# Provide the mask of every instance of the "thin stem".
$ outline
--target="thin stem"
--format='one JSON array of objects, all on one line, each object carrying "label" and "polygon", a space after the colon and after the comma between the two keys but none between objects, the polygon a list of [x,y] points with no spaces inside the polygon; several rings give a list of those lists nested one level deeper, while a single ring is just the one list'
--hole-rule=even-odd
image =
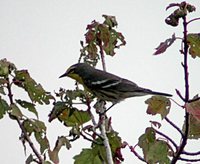
[{"label": "thin stem", "polygon": [[187,25],[194,21],[199,20],[200,20],[200,18],[195,18],[187,22]]},{"label": "thin stem", "polygon": [[[42,164],[44,161],[42,157],[35,147],[29,136],[26,131],[19,118],[17,117],[12,116],[12,118],[14,118],[17,122],[22,132],[24,138],[28,143],[34,153],[38,159],[40,161],[37,163]],[[7,79],[8,83],[7,84],[8,95],[10,103],[10,104],[14,104],[12,91],[11,90],[11,85],[8,77]]]},{"label": "thin stem", "polygon": [[25,139],[28,143],[32,150],[35,154],[37,157],[39,161],[39,164],[42,164],[44,161],[42,157],[35,147],[29,136],[28,136],[24,127],[18,118],[16,118],[16,120],[20,128],[21,129]]},{"label": "thin stem", "polygon": [[189,159],[183,158],[179,158],[179,160],[190,162],[199,162],[200,160],[200,159]]},{"label": "thin stem", "polygon": [[165,120],[171,125],[173,126],[171,127],[173,127],[181,134],[182,138],[184,135],[178,126],[176,125],[170,120],[166,117],[165,116]]},{"label": "thin stem", "polygon": [[179,97],[184,101],[185,101],[184,97],[181,95],[180,91],[176,89],[176,92]]},{"label": "thin stem", "polygon": [[132,147],[134,146],[129,146],[130,149],[133,154],[134,152],[134,154],[137,158],[143,162],[146,162],[144,158],[139,155],[135,150],[135,148],[137,145],[136,146]]},{"label": "thin stem", "polygon": [[163,133],[155,129],[154,129],[156,133],[164,137],[173,144],[173,145],[176,149],[177,151],[178,149],[178,145],[176,145],[176,143],[169,137]]},{"label": "thin stem", "polygon": [[184,108],[184,106],[183,106],[174,100],[175,99],[170,98],[170,100],[171,100],[177,105],[182,108]]},{"label": "thin stem", "polygon": [[200,155],[200,151],[196,152],[190,152],[184,151],[181,153],[187,155],[191,156],[195,156]]},{"label": "thin stem", "polygon": [[102,41],[100,41],[99,45],[100,49],[100,53],[101,57],[103,70],[106,71],[105,57],[104,54],[102,45]]},{"label": "thin stem", "polygon": [[[93,143],[98,145],[102,145],[102,143],[100,143],[94,140],[89,138],[84,134],[81,132],[80,135],[85,139]],[[92,136],[88,133],[84,131],[84,133],[85,133],[91,137]]]}]

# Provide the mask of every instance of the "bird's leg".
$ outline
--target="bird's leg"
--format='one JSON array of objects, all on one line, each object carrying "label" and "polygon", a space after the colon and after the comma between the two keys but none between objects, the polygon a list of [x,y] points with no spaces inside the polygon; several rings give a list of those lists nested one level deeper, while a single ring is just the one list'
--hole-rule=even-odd
[{"label": "bird's leg", "polygon": [[95,103],[94,108],[95,108],[97,113],[101,115],[105,113],[106,109],[105,108],[106,102],[102,100],[99,100]]},{"label": "bird's leg", "polygon": [[105,110],[104,113],[105,113],[113,107],[116,103],[113,103],[110,107]]}]

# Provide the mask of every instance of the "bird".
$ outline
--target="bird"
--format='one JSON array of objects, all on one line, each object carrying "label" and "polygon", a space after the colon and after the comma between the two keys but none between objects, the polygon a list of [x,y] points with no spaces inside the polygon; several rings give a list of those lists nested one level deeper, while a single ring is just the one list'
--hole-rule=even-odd
[{"label": "bird", "polygon": [[140,87],[135,83],[129,80],[107,72],[102,70],[97,69],[93,67],[86,63],[76,63],[69,67],[66,72],[59,77],[59,78],[66,77],[66,76],[71,78],[75,80],[82,85],[88,91],[93,94],[99,99],[105,101],[111,102],[112,106],[111,107],[127,98],[139,96],[152,95],[157,95],[170,97],[172,96],[171,94],[153,91],[152,90],[141,87]]}]

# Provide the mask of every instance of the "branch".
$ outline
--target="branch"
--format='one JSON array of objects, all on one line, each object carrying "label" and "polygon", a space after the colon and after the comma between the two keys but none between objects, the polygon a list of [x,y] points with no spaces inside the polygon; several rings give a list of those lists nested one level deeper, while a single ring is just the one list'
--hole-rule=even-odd
[{"label": "branch", "polygon": [[197,18],[193,19],[187,22],[187,25],[194,21],[199,20],[200,20],[200,18]]},{"label": "branch", "polygon": [[173,99],[171,97],[170,100],[172,100],[175,104],[184,109],[184,106],[181,105]]},{"label": "branch", "polygon": [[181,153],[187,155],[191,156],[195,156],[200,155],[200,151],[196,152],[190,152],[184,151]]},{"label": "branch", "polygon": [[173,144],[173,145],[176,149],[177,151],[178,149],[178,145],[169,137],[163,133],[155,129],[154,129],[156,133],[164,137]]},{"label": "branch", "polygon": [[[26,131],[19,118],[17,117],[12,116],[12,118],[14,118],[17,122],[22,132],[24,138],[28,143],[34,153],[38,159],[39,160],[38,163],[41,164],[45,161],[43,159],[42,157],[35,147],[29,136]],[[10,103],[10,104],[14,104],[12,91],[11,90],[11,85],[8,77],[7,80],[8,81],[7,84],[8,95]]]},{"label": "branch", "polygon": [[179,90],[176,89],[176,92],[179,97],[184,101],[185,101],[185,100],[181,94]]},{"label": "branch", "polygon": [[131,151],[132,152],[133,152],[136,157],[140,160],[144,162],[146,162],[144,158],[139,155],[135,150],[135,148],[137,145],[136,146],[132,147],[134,146],[129,146],[129,147]]},{"label": "branch", "polygon": [[[184,37],[183,41],[184,45],[184,52],[183,50],[184,56],[184,62],[183,66],[184,68],[185,84],[185,96],[184,100],[186,100],[183,102],[187,103],[189,100],[189,81],[188,64],[188,52],[187,35],[187,23],[185,15],[183,18]],[[180,145],[179,149],[175,156],[173,158],[171,162],[171,164],[175,164],[179,158],[185,147],[187,143],[188,136],[189,130],[189,114],[185,109],[185,129],[183,137],[182,136],[182,141]]]},{"label": "branch", "polygon": [[108,164],[113,164],[112,152],[111,149],[109,142],[109,140],[106,134],[106,117],[104,105],[104,102],[99,102],[100,104],[99,111],[100,109],[100,123],[101,121],[100,128],[101,134],[103,138],[103,141],[106,151],[107,160]]},{"label": "branch", "polygon": [[38,163],[41,164],[45,163],[44,162],[43,158],[42,157],[35,147],[33,143],[30,138],[26,132],[27,131],[23,128],[25,127],[23,126],[18,118],[15,118],[20,128],[21,129],[24,136],[24,138],[28,143],[32,150],[35,154],[37,157],[39,161]]},{"label": "branch", "polygon": [[182,138],[184,135],[178,126],[176,125],[166,117],[165,116],[165,120],[171,125],[173,126],[171,127],[173,127],[181,134]]},{"label": "branch", "polygon": [[200,160],[200,159],[189,159],[183,158],[179,158],[179,160],[190,162],[199,162]]},{"label": "branch", "polygon": [[[80,135],[85,139],[93,143],[98,145],[102,145],[102,143],[100,143],[94,140],[89,138],[81,132]],[[88,135],[90,136],[92,136],[87,133],[88,132],[83,131]]]},{"label": "branch", "polygon": [[102,41],[100,39],[99,43],[100,41],[99,45],[100,49],[100,53],[102,62],[103,70],[106,71],[105,57],[104,54],[102,45]]},{"label": "branch", "polygon": [[[100,111],[99,116],[100,128],[101,134],[103,138],[103,141],[106,151],[107,160],[108,164],[113,164],[113,161],[111,148],[109,142],[109,140],[106,134],[106,113],[105,113],[106,111],[104,101],[100,101],[99,104],[100,104],[99,107],[99,113]],[[104,54],[102,45],[102,41],[100,39],[99,41],[100,53],[102,62],[103,70],[106,71],[106,68]]]}]

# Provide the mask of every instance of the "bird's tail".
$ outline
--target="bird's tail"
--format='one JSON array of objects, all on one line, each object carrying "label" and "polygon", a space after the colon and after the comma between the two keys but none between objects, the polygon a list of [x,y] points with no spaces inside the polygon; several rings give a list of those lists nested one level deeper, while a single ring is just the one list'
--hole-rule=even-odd
[{"label": "bird's tail", "polygon": [[146,93],[144,94],[158,95],[170,97],[172,97],[172,95],[167,93],[159,92],[153,91],[149,89],[141,88],[141,92]]},{"label": "bird's tail", "polygon": [[163,96],[172,97],[172,95],[171,94],[159,92],[151,91],[151,94],[155,95],[159,95]]}]

